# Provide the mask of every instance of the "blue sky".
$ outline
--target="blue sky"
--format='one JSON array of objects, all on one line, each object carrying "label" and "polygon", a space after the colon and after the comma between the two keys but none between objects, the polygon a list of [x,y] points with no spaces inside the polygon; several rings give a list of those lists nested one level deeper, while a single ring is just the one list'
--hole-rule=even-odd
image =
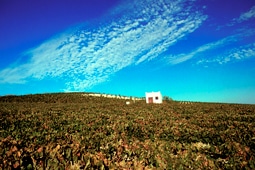
[{"label": "blue sky", "polygon": [[183,100],[209,102],[248,103],[255,104],[255,0],[249,0],[123,0],[97,0],[93,1],[81,0],[0,0],[0,95],[17,94],[27,94],[55,92],[95,92],[143,97],[147,91],[161,91],[163,96],[169,96],[175,100]]}]

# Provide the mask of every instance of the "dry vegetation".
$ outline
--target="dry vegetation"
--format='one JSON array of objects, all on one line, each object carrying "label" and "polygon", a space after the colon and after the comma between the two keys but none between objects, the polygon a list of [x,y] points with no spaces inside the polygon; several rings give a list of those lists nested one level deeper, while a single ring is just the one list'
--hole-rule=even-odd
[{"label": "dry vegetation", "polygon": [[10,96],[0,97],[0,117],[1,121],[0,134],[0,168],[5,169],[255,169],[255,105],[219,104],[200,103],[182,104],[173,101],[164,103],[160,105],[154,104],[147,104],[142,100],[127,106],[124,100],[99,97],[83,96],[79,93],[72,93],[68,94],[50,94],[19,96]]}]

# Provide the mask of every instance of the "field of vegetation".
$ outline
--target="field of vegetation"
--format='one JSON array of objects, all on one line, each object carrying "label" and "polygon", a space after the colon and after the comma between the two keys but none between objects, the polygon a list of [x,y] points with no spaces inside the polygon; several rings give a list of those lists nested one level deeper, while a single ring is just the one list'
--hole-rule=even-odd
[{"label": "field of vegetation", "polygon": [[84,96],[79,93],[65,93],[63,94],[44,94],[20,96],[6,96],[0,97],[0,168],[5,169],[128,169],[244,169],[255,169],[255,105],[249,105],[206,103],[196,103],[184,104],[174,101],[166,101],[162,104],[146,104],[144,99],[126,106],[125,100],[111,98]]}]

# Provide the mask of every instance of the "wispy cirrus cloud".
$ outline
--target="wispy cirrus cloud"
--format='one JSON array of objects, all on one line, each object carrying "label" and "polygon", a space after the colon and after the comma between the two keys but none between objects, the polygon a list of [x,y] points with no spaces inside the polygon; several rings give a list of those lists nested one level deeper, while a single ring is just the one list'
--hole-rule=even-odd
[{"label": "wispy cirrus cloud", "polygon": [[239,18],[235,19],[234,20],[238,22],[241,22],[246,21],[250,19],[255,18],[255,6],[253,6],[250,10],[246,12],[241,14]]},{"label": "wispy cirrus cloud", "polygon": [[239,17],[235,18],[234,18],[228,23],[227,24],[218,26],[217,30],[222,30],[223,28],[235,26],[242,23],[246,21],[249,21],[255,18],[255,6],[251,7],[251,9],[245,12],[240,14]]},{"label": "wispy cirrus cloud", "polygon": [[243,46],[239,47],[240,48],[235,48],[228,50],[224,53],[220,55],[215,56],[215,58],[210,59],[206,58],[202,59],[197,62],[197,64],[207,64],[212,63],[221,64],[225,64],[231,62],[241,61],[246,59],[255,58],[255,43],[254,43]]},{"label": "wispy cirrus cloud", "polygon": [[175,65],[173,64],[178,64],[184,62],[193,58],[197,56],[210,50],[213,50],[229,43],[233,42],[237,40],[237,35],[233,36],[230,36],[219,40],[215,42],[208,43],[201,46],[189,53],[184,53],[176,55],[174,55],[167,57],[169,63]]},{"label": "wispy cirrus cloud", "polygon": [[[52,78],[57,79],[63,79],[66,83],[66,91],[80,91],[91,87],[100,83],[108,80],[111,75],[128,66],[142,63],[157,57],[164,52],[172,45],[183,37],[197,29],[207,17],[197,10],[193,9],[190,1],[182,0],[174,0],[176,1],[164,0],[159,1],[155,0],[151,1],[146,0],[140,1],[135,0],[128,4],[124,4],[118,7],[110,17],[114,19],[105,24],[102,20],[102,24],[96,28],[88,26],[65,32],[47,41],[36,47],[25,52],[24,55],[31,57],[27,63],[18,65],[15,67],[10,67],[0,71],[0,83],[25,83],[31,79],[40,80]],[[119,18],[116,16],[122,16]]]},{"label": "wispy cirrus cloud", "polygon": [[[210,61],[217,61],[220,59],[215,59],[216,57],[214,56],[209,58],[214,58],[212,59],[208,59],[208,57],[209,56],[211,56],[210,52],[217,49],[222,48],[235,43],[238,41],[242,41],[241,40],[250,36],[254,36],[255,34],[255,30],[253,29],[241,29],[239,33],[232,35],[228,36],[217,41],[205,44],[197,48],[189,53],[183,53],[175,55],[171,55],[166,57],[168,61],[168,63],[173,65],[181,63],[197,57],[199,61],[196,63],[207,63]],[[235,51],[235,49],[231,49],[227,51]],[[243,59],[248,58],[246,57],[240,57]],[[202,60],[200,56],[203,55]],[[227,58],[226,56],[225,60],[229,60]]]},{"label": "wispy cirrus cloud", "polygon": [[[255,31],[252,27],[251,25],[254,25],[252,21],[249,25],[251,28],[250,28],[246,26],[238,25],[238,24],[251,20],[255,18],[255,6],[253,6],[249,10],[245,12],[240,14],[239,18],[234,18],[231,22],[226,25],[220,26],[218,27],[221,28],[226,28],[226,26],[237,26],[237,29],[234,29],[235,34],[228,36],[217,41],[206,44],[199,47],[195,50],[189,53],[185,54],[181,54],[174,56],[169,57],[169,60],[171,64],[177,64],[186,61],[195,57],[198,57],[197,64],[207,64],[212,63],[223,64],[231,62],[240,61],[254,57],[255,51],[254,47],[254,43],[246,44],[241,45],[239,48],[228,47],[225,51],[225,52],[219,55],[213,56],[211,56],[210,52],[214,50],[217,51],[218,48],[223,48],[229,46],[227,45],[232,45],[238,42],[240,43],[243,39],[248,38],[254,37],[255,35]],[[203,55],[205,57],[199,57],[199,55]]]}]

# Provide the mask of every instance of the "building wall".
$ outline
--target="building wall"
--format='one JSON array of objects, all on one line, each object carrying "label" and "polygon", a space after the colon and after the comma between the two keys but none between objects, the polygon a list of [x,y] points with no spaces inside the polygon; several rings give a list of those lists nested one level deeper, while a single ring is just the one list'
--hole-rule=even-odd
[{"label": "building wall", "polygon": [[146,92],[146,103],[162,103],[162,96],[160,92]]}]

